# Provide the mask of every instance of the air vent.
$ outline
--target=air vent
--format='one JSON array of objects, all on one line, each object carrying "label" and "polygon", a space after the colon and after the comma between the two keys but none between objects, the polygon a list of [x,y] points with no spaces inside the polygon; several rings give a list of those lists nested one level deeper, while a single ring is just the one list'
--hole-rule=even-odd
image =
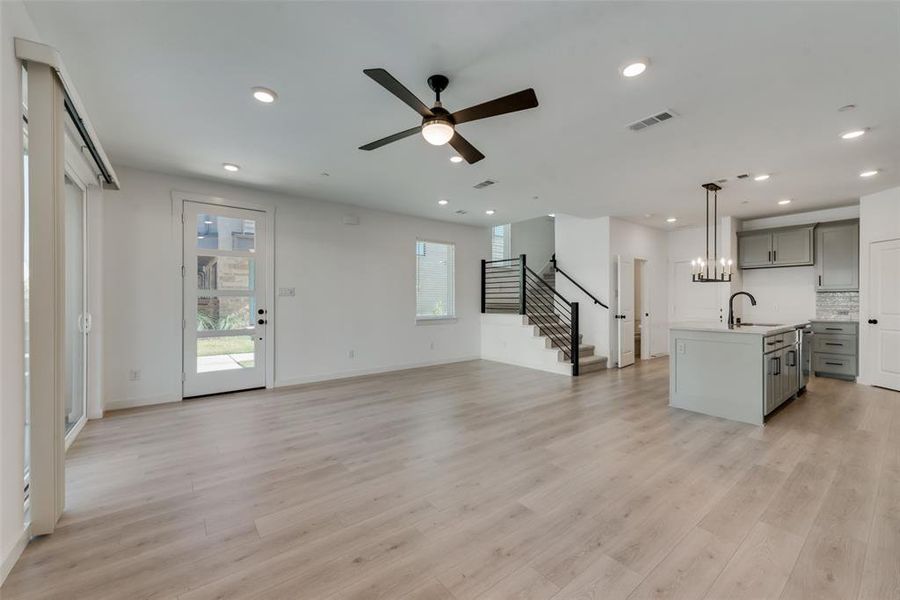
[{"label": "air vent", "polygon": [[745,173],[741,174],[739,174],[735,177],[738,179],[745,179],[749,177],[749,174]]},{"label": "air vent", "polygon": [[723,178],[715,180],[715,184],[716,183],[720,185],[725,183],[728,181],[727,178]]},{"label": "air vent", "polygon": [[667,110],[637,121],[628,125],[627,128],[633,131],[639,131],[646,128],[668,120],[674,117],[675,113],[671,110]]},{"label": "air vent", "polygon": [[455,211],[455,214],[462,215],[468,214],[467,213],[468,211],[461,209]]},{"label": "air vent", "polygon": [[476,189],[482,189],[495,184],[496,182],[488,179],[481,182],[472,187]]}]

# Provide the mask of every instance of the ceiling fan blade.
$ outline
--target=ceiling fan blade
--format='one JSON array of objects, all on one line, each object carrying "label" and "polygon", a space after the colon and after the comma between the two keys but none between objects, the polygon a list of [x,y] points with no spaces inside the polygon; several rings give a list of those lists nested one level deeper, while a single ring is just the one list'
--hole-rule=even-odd
[{"label": "ceiling fan blade", "polygon": [[384,69],[379,68],[373,69],[365,69],[364,73],[382,86],[412,108],[423,117],[433,116],[432,111],[410,91],[402,84]]},{"label": "ceiling fan blade", "polygon": [[455,132],[449,143],[458,153],[461,156],[470,164],[474,164],[486,157],[457,132]]},{"label": "ceiling fan blade", "polygon": [[388,144],[410,136],[420,132],[421,130],[421,126],[417,126],[401,132],[399,132],[394,134],[370,143],[359,147],[359,149],[368,151],[373,150]]},{"label": "ceiling fan blade", "polygon": [[530,88],[521,91],[458,111],[452,114],[453,121],[458,124],[532,108],[537,107],[538,103],[534,90]]}]

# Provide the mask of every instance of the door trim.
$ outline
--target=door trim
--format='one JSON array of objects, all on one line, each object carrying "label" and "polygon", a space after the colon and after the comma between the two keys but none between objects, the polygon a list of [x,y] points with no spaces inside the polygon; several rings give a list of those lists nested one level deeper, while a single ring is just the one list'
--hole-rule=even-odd
[{"label": "door trim", "polygon": [[178,372],[173,373],[174,385],[179,391],[179,398],[184,399],[184,389],[182,375],[185,371],[184,358],[184,331],[181,323],[184,318],[184,279],[182,275],[183,255],[183,218],[185,202],[197,202],[239,209],[255,210],[264,213],[267,234],[265,267],[268,275],[265,282],[265,292],[268,326],[264,343],[266,359],[265,372],[265,386],[268,390],[274,387],[275,375],[275,342],[277,315],[275,299],[275,206],[195,193],[172,190],[172,239],[177,241],[177,248],[172,257],[172,272],[177,281],[175,288],[177,292],[177,304],[181,309],[173,325],[177,330],[180,345],[178,351],[181,358]]}]

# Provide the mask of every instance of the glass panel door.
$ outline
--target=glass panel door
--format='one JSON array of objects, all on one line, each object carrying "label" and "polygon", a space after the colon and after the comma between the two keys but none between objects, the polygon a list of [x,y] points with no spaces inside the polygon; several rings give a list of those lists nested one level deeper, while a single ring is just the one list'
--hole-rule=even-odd
[{"label": "glass panel door", "polygon": [[268,317],[264,306],[265,234],[264,212],[185,201],[184,208],[184,397],[265,386],[264,345]]},{"label": "glass panel door", "polygon": [[65,394],[66,401],[65,416],[66,436],[82,423],[85,417],[86,383],[86,329],[85,325],[86,303],[85,264],[85,189],[72,177],[67,174],[65,180],[64,220],[65,224]]}]

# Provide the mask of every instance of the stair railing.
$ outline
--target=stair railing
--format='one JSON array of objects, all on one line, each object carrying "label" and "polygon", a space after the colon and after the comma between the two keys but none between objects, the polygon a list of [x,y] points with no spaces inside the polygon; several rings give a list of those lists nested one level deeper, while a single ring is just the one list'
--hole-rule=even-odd
[{"label": "stair railing", "polygon": [[579,375],[579,348],[580,342],[578,302],[571,302],[561,295],[540,276],[527,266],[526,254],[516,258],[486,261],[481,260],[481,312],[519,314],[528,317],[529,322],[537,326],[541,334],[549,339],[554,347],[558,348],[572,365],[572,376]]},{"label": "stair railing", "polygon": [[599,305],[609,310],[609,306],[601,301],[570,276],[566,272],[559,268],[557,262],[555,254],[553,254],[550,260],[554,271],[562,275],[570,282],[595,302],[593,303]]}]

